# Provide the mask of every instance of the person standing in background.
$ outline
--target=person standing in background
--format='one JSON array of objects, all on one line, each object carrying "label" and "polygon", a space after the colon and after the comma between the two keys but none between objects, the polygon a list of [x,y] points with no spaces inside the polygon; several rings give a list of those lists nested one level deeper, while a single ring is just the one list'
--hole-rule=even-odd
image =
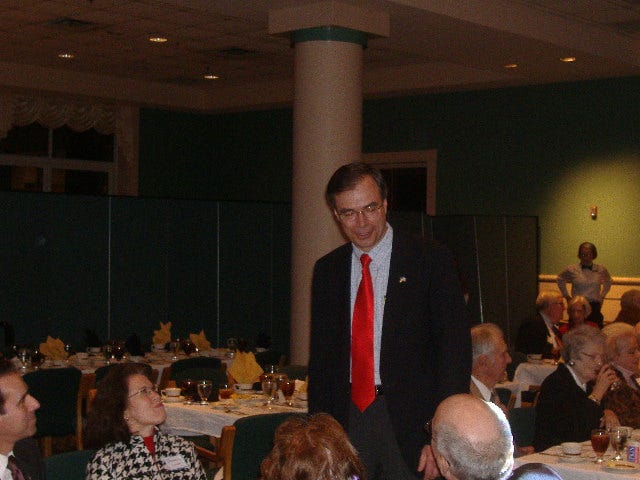
[{"label": "person standing in background", "polygon": [[309,371],[309,412],[328,412],[343,425],[366,467],[368,480],[406,480],[416,478],[418,467],[428,479],[437,476],[437,468],[423,429],[441,401],[452,394],[468,392],[471,362],[470,324],[466,314],[459,280],[451,253],[441,245],[394,231],[387,221],[387,186],[379,170],[362,162],[340,167],[328,182],[326,199],[345,236],[350,241],[317,261],[314,270],[312,292],[312,314]]},{"label": "person standing in background", "polygon": [[[557,284],[564,298],[568,301],[575,295],[582,295],[586,297],[591,307],[591,312],[585,321],[590,321],[596,323],[600,329],[603,327],[603,316],[601,312],[602,302],[611,288],[612,278],[604,265],[592,263],[597,257],[597,250],[595,245],[589,242],[585,242],[579,245],[578,253],[579,263],[567,266],[557,277]],[[567,283],[572,283],[571,294],[568,293],[567,287]]]}]

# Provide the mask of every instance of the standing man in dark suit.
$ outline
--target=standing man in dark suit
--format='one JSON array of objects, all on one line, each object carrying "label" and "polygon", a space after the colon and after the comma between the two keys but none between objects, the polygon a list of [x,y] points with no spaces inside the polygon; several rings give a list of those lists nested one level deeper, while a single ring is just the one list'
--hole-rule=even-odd
[{"label": "standing man in dark suit", "polygon": [[[344,426],[366,467],[368,479],[415,479],[419,465],[426,478],[436,477],[437,469],[423,427],[443,399],[455,393],[468,392],[471,361],[469,323],[464,312],[462,293],[451,253],[441,246],[395,232],[387,222],[387,188],[380,171],[368,165],[357,163],[340,167],[330,179],[326,192],[326,198],[344,234],[350,241],[316,262],[313,280],[311,341],[309,371],[309,411],[330,413]],[[362,331],[363,315],[369,319],[366,331]]]},{"label": "standing man in dark suit", "polygon": [[32,437],[36,431],[36,421],[35,412],[40,406],[37,400],[28,393],[28,387],[14,367],[8,360],[2,359],[0,363],[0,479],[24,480],[39,480],[44,478],[40,453],[37,443]]}]

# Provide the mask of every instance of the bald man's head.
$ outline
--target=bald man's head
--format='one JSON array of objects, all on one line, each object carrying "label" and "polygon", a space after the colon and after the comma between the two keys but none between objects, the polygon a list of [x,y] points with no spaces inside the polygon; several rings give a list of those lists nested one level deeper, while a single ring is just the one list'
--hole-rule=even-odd
[{"label": "bald man's head", "polygon": [[449,480],[499,480],[509,475],[513,465],[513,441],[508,422],[503,412],[495,405],[468,394],[460,394],[446,398],[437,408],[432,423],[432,448],[442,475]]}]

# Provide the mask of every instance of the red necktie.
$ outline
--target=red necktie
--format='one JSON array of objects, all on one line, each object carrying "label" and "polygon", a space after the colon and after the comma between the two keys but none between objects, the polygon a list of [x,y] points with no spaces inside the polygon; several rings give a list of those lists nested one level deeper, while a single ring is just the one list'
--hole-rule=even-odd
[{"label": "red necktie", "polygon": [[11,473],[13,480],[25,480],[25,478],[20,470],[17,465],[14,456],[9,456],[8,458],[8,462],[7,467],[8,469]]},{"label": "red necktie", "polygon": [[375,398],[373,337],[374,310],[373,297],[373,289],[369,266],[371,259],[367,254],[363,254],[360,259],[362,263],[362,278],[358,290],[355,302],[352,324],[351,341],[352,380],[351,397],[353,402],[362,413],[372,402]]}]

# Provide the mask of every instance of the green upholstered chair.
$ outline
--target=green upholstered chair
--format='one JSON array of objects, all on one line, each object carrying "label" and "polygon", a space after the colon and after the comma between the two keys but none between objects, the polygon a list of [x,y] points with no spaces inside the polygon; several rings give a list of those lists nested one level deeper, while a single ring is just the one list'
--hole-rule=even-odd
[{"label": "green upholstered chair", "polygon": [[77,425],[77,416],[80,384],[82,375],[81,371],[75,368],[53,368],[39,370],[25,374],[23,378],[29,388],[30,394],[40,402],[40,408],[36,411],[37,429],[36,438],[40,439],[43,447],[43,456],[50,456],[52,452],[52,437],[66,436],[73,434],[77,436],[79,444],[77,449],[81,449],[81,437],[78,433],[78,429],[81,429],[81,425]]},{"label": "green upholstered chair", "polygon": [[296,413],[278,413],[244,417],[239,419],[234,423],[235,433],[231,450],[231,461],[224,459],[224,480],[254,480],[259,477],[260,464],[270,451],[273,445],[273,438],[276,428],[288,417]]},{"label": "green upholstered chair", "polygon": [[534,407],[517,407],[510,410],[509,416],[509,420],[514,440],[515,445],[521,447],[532,446],[535,430],[535,423],[536,413]]},{"label": "green upholstered chair", "polygon": [[80,450],[76,451],[62,453],[51,456],[44,459],[45,472],[47,480],[85,480],[86,476],[86,467],[96,450]]}]

